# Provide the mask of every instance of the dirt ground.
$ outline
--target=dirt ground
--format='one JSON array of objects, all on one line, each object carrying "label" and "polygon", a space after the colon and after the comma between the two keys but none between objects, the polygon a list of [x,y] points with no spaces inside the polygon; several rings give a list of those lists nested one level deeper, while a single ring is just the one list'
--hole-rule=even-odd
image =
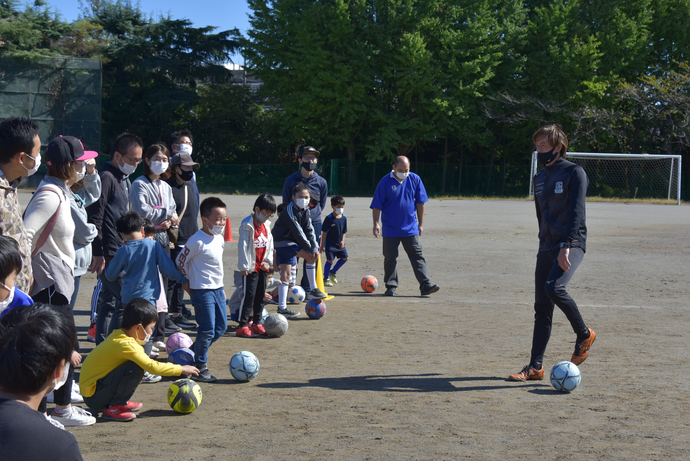
[{"label": "dirt ground", "polygon": [[[362,292],[358,284],[366,273],[383,280],[382,243],[373,237],[369,198],[347,198],[349,262],[342,268],[324,319],[310,320],[302,313],[282,338],[245,339],[234,336],[235,323],[210,350],[209,368],[220,380],[203,385],[203,403],[192,415],[177,415],[167,406],[166,391],[173,377],[152,385],[141,385],[133,397],[146,405],[135,421],[128,423],[100,422],[91,427],[72,429],[86,460],[363,459],[637,459],[687,459],[690,448],[689,385],[690,214],[688,206],[588,203],[588,251],[569,288],[588,326],[598,333],[590,357],[581,367],[583,384],[571,394],[556,393],[547,380],[522,384],[505,379],[528,363],[533,323],[533,274],[537,244],[537,221],[530,201],[429,201],[422,240],[432,279],[442,287],[440,292],[423,299],[403,250],[399,262],[401,286],[394,298]],[[546,370],[571,356],[575,337],[563,314],[557,312],[545,362]],[[262,370],[251,383],[237,383],[227,369],[231,355],[245,349],[259,357]],[[87,354],[94,345],[85,341],[94,276],[83,277],[76,315],[81,343]],[[249,212],[255,197],[224,196],[236,236],[238,224]],[[228,242],[225,249],[226,292],[232,292],[232,272],[237,262],[237,245]]]}]

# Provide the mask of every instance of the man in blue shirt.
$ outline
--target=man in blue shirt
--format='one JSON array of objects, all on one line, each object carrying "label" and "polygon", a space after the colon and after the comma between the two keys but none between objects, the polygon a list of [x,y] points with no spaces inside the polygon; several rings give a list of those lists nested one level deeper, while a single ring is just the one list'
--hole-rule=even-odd
[{"label": "man in blue shirt", "polygon": [[[318,159],[320,152],[311,146],[306,146],[301,149],[299,159],[300,169],[288,177],[284,183],[282,198],[284,203],[289,203],[292,201],[293,189],[298,183],[302,182],[308,185],[310,190],[310,201],[309,205],[312,224],[317,241],[317,244],[320,241],[322,224],[321,214],[327,203],[328,188],[326,180],[316,172]],[[310,287],[306,274],[306,262],[304,268],[303,275],[300,285],[305,289],[305,293],[309,293]]]},{"label": "man in blue shirt", "polygon": [[401,242],[409,258],[416,277],[420,285],[421,296],[425,296],[439,291],[439,286],[431,283],[426,263],[422,253],[422,247],[420,237],[423,231],[423,225],[425,204],[428,200],[424,186],[420,177],[414,173],[410,173],[410,163],[408,158],[404,156],[398,156],[393,166],[393,170],[380,181],[376,189],[371,205],[374,225],[373,234],[377,239],[382,230],[378,223],[380,217],[383,227],[384,282],[387,289],[384,295],[393,296],[398,285],[397,264],[398,248]]}]

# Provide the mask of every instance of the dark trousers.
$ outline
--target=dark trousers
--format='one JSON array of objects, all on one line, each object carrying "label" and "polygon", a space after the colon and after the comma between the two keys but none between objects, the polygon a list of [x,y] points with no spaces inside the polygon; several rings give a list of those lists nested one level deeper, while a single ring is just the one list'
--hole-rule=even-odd
[{"label": "dark trousers", "polygon": [[95,393],[89,397],[84,397],[84,401],[94,415],[110,406],[117,405],[124,405],[132,396],[144,376],[144,370],[132,361],[128,361],[113,370],[104,377],[98,380]]},{"label": "dark trousers", "polygon": [[[305,290],[305,293],[309,293],[311,289],[309,281],[307,274],[307,264],[304,260],[303,267],[303,273],[302,278],[300,282],[300,286]],[[318,245],[320,242],[321,235],[322,229],[322,223],[320,222],[318,223],[312,223],[314,230],[317,243]]]},{"label": "dark trousers", "polygon": [[[67,299],[63,295],[54,292],[54,288],[50,287],[32,296],[33,302],[49,304],[68,318],[74,324],[74,320],[73,311]],[[74,377],[74,366],[70,364],[68,371],[67,382],[59,389],[55,390],[53,394],[54,398],[55,405],[68,406],[71,402],[71,397],[72,385]],[[38,409],[41,412],[46,412],[47,406],[46,398],[43,398]],[[79,343],[75,338],[74,350],[79,352]],[[65,303],[60,306],[59,302]]]},{"label": "dark trousers", "polygon": [[265,288],[267,272],[263,271],[250,273],[243,277],[243,293],[241,303],[241,310],[239,318],[239,326],[242,327],[246,326],[253,311],[253,324],[258,324],[261,319],[263,308],[263,299],[265,292]]},{"label": "dark trousers", "polygon": [[567,272],[562,271],[557,260],[560,249],[538,252],[535,274],[535,320],[530,365],[539,370],[542,366],[544,354],[551,334],[554,305],[558,306],[563,312],[570,323],[575,333],[580,337],[587,337],[588,330],[573,299],[566,291],[566,287],[583,259],[584,251],[578,248],[571,248],[569,255],[571,266]]},{"label": "dark trousers", "polygon": [[422,253],[422,247],[419,235],[406,237],[383,237],[384,275],[384,281],[386,288],[398,288],[397,258],[399,253],[399,246],[401,242],[403,247],[409,258],[413,271],[421,289],[430,283],[428,270],[425,259]]},{"label": "dark trousers", "polygon": [[[98,297],[97,314],[96,345],[100,344],[114,330],[120,328],[121,324],[123,308],[120,295],[123,283],[122,277],[119,277],[112,282],[108,280],[102,272],[98,277],[102,284],[101,290]],[[106,268],[113,257],[107,256],[106,259]]]},{"label": "dark trousers", "polygon": [[[167,285],[167,293],[168,309],[169,313],[173,314],[175,313],[186,314],[186,310],[184,302],[184,291],[181,283],[170,278]],[[175,262],[183,248],[176,246],[171,251],[170,255],[173,262]]]}]

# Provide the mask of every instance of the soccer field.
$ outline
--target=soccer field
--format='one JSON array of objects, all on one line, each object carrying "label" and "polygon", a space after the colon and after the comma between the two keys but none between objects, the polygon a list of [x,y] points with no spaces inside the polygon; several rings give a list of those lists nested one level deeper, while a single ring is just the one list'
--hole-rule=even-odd
[{"label": "soccer field", "polygon": [[[686,459],[690,446],[689,362],[688,335],[690,328],[690,214],[687,206],[598,203],[587,204],[588,251],[568,289],[580,308],[586,324],[598,333],[589,358],[581,365],[582,383],[572,394],[556,393],[546,380],[526,383],[509,382],[506,377],[528,364],[533,324],[533,274],[538,242],[534,204],[529,201],[429,201],[422,240],[432,279],[442,290],[423,299],[403,249],[398,263],[401,285],[394,298],[383,297],[381,242],[373,237],[369,198],[346,198],[348,263],[341,270],[324,318],[310,321],[302,312],[282,338],[239,338],[233,335],[236,322],[209,351],[209,369],[220,379],[214,384],[202,384],[203,404],[190,415],[177,415],[166,405],[166,390],[174,378],[139,387],[133,399],[145,403],[136,420],[130,423],[100,422],[93,426],[73,429],[85,460],[360,459],[632,459]],[[575,337],[564,315],[556,308],[553,333],[545,357],[545,370],[572,355]],[[227,370],[231,355],[245,349],[259,357],[262,369],[251,383],[237,383]],[[94,346],[86,341],[90,298],[95,277],[84,275],[75,312],[83,354]],[[250,213],[255,196],[223,196],[236,239],[240,220]],[[238,263],[236,243],[225,244],[226,293],[232,293],[232,272]],[[379,291],[366,295],[358,285],[367,273],[379,278]],[[22,191],[19,198],[25,206],[31,194]]]}]

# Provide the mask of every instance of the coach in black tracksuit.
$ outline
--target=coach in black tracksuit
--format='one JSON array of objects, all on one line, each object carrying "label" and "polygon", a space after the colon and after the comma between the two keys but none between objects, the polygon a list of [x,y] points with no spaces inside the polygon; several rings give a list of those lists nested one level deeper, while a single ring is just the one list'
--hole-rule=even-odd
[{"label": "coach in black tracksuit", "polygon": [[521,371],[510,376],[510,380],[542,379],[544,353],[551,333],[554,304],[563,311],[577,336],[576,345],[571,361],[578,365],[586,359],[595,336],[594,332],[585,325],[575,302],[565,289],[583,259],[586,248],[585,202],[588,183],[588,179],[582,167],[566,160],[567,139],[560,127],[552,125],[539,129],[534,136],[539,162],[546,166],[534,177],[534,196],[539,229],[539,248],[535,273],[535,321],[530,364]]}]

